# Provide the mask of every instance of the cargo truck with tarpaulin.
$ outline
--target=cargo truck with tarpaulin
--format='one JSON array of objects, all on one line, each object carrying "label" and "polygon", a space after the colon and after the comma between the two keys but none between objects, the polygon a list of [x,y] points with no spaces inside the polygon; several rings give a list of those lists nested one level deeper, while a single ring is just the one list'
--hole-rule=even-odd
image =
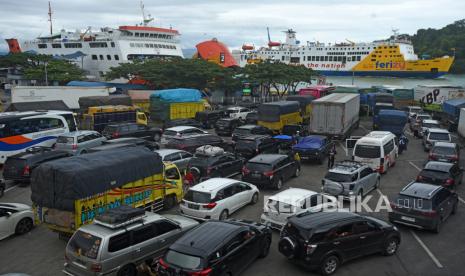
[{"label": "cargo truck with tarpaulin", "polygon": [[461,86],[434,85],[420,85],[414,88],[414,101],[419,102],[423,109],[423,110],[432,112],[434,117],[439,117],[442,112],[442,104],[446,101],[451,99],[460,98],[465,98],[465,88]]},{"label": "cargo truck with tarpaulin", "polygon": [[296,101],[279,101],[277,102],[264,103],[258,106],[258,119],[257,124],[261,126],[265,127],[271,130],[276,133],[280,133],[285,125],[291,125],[300,124],[304,121],[301,115],[301,110],[300,103]]},{"label": "cargo truck with tarpaulin", "polygon": [[153,211],[170,208],[182,199],[183,193],[181,175],[176,165],[169,163],[163,163],[159,155],[143,147],[129,147],[86,154],[44,163],[33,171],[31,178],[31,198],[36,221],[61,234],[70,234],[83,225],[92,222],[95,217],[107,210],[123,205],[129,205],[136,208],[143,208]]},{"label": "cargo truck with tarpaulin", "polygon": [[358,128],[359,122],[360,99],[358,94],[336,93],[338,94],[331,94],[322,98],[312,101],[312,114],[309,131],[311,133],[331,136],[335,138],[344,138],[349,135],[353,129]]},{"label": "cargo truck with tarpaulin", "polygon": [[80,121],[80,128],[87,130],[103,131],[106,126],[110,124],[127,123],[136,123],[142,125],[147,125],[148,121],[147,117],[145,113],[140,111],[137,107],[132,106],[112,105],[106,106],[95,106],[89,107],[86,113],[81,114]]},{"label": "cargo truck with tarpaulin", "polygon": [[385,131],[389,131],[397,136],[399,136],[404,133],[404,129],[408,119],[407,113],[405,111],[395,110],[390,110],[382,109],[378,114],[378,119],[377,124],[375,130]]},{"label": "cargo truck with tarpaulin", "polygon": [[446,101],[442,104],[443,116],[442,116],[444,120],[447,124],[449,129],[449,131],[455,131],[457,128],[459,120],[460,114],[460,110],[465,107],[465,98],[457,98],[455,99],[451,99]]},{"label": "cargo truck with tarpaulin", "polygon": [[196,113],[205,110],[205,105],[201,98],[201,92],[196,89],[179,88],[177,89],[170,89],[154,91],[150,96],[150,116],[151,120],[157,123],[167,124],[170,120],[195,118]]},{"label": "cargo truck with tarpaulin", "polygon": [[299,102],[300,106],[300,111],[302,118],[304,122],[309,122],[311,114],[312,105],[311,104],[314,99],[314,97],[312,96],[298,95],[294,95],[292,96],[288,96],[285,101],[295,101]]}]

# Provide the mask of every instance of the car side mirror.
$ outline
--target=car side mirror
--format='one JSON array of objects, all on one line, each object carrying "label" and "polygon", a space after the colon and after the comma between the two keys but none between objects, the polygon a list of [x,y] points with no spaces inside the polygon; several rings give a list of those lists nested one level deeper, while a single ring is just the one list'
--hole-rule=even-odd
[{"label": "car side mirror", "polygon": [[10,217],[12,214],[13,213],[8,211],[6,212],[5,213],[6,217]]}]

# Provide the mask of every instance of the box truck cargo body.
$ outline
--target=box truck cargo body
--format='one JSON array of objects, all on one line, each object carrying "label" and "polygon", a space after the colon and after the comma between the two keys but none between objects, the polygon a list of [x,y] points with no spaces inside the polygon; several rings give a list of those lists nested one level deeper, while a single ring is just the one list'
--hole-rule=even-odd
[{"label": "box truck cargo body", "polygon": [[414,100],[420,102],[424,110],[436,112],[442,112],[442,103],[448,100],[452,99],[461,98],[465,98],[465,88],[461,86],[450,86],[428,85],[418,85],[414,90]]},{"label": "box truck cargo body", "polygon": [[351,130],[357,127],[359,122],[360,96],[357,94],[337,93],[339,94],[331,94],[322,98],[312,101],[312,116],[310,126],[310,132],[318,134],[321,134],[333,136],[337,138],[343,138],[348,135]]},{"label": "box truck cargo body", "polygon": [[79,103],[79,98],[91,96],[107,96],[115,91],[115,88],[101,87],[84,87],[62,86],[17,86],[12,89],[12,103],[31,102],[54,101],[62,100],[70,109],[74,109],[76,110],[80,108]]},{"label": "box truck cargo body", "polygon": [[458,133],[462,139],[465,139],[465,108],[461,108],[460,110],[460,114],[458,124]]}]

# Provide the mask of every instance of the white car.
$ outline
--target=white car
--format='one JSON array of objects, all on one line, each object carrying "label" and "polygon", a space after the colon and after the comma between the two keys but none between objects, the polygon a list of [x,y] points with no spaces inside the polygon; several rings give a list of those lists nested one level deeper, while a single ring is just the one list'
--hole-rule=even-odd
[{"label": "white car", "polygon": [[161,139],[161,144],[165,144],[171,139],[175,137],[187,136],[189,135],[204,134],[208,133],[208,132],[198,128],[190,126],[177,126],[175,127],[167,128],[163,133]]},{"label": "white car", "polygon": [[248,114],[253,111],[249,110],[251,109],[237,106],[239,107],[231,107],[227,109],[227,112],[231,118],[233,118],[243,120],[245,121],[247,114]]},{"label": "white car", "polygon": [[23,234],[29,232],[33,227],[34,218],[33,216],[33,212],[30,206],[24,204],[14,203],[0,203],[0,240],[10,236],[14,234]]},{"label": "white car", "polygon": [[272,229],[280,230],[285,225],[289,217],[304,212],[317,212],[329,210],[337,210],[338,206],[338,203],[336,198],[332,196],[304,189],[296,188],[289,188],[268,198],[268,200],[265,204],[263,213],[261,216],[261,222],[264,224],[269,224]]},{"label": "white car", "polygon": [[234,179],[224,178],[212,178],[196,185],[190,188],[184,197],[180,206],[180,210],[181,214],[187,217],[202,220],[216,219],[223,220],[228,218],[233,213],[239,209],[249,204],[254,204],[258,202],[259,196],[259,191],[257,187],[251,184]]}]

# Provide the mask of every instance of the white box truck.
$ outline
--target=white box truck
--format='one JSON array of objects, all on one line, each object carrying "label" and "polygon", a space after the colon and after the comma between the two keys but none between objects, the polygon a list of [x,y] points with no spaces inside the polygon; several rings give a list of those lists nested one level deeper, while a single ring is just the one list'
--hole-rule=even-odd
[{"label": "white box truck", "polygon": [[65,86],[17,86],[12,88],[12,103],[34,102],[53,101],[62,101],[71,109],[79,110],[79,97],[96,96],[107,96],[115,91],[115,88],[101,87],[87,87]]},{"label": "white box truck", "polygon": [[312,104],[312,115],[310,125],[310,133],[328,135],[336,138],[343,139],[348,136],[353,129],[358,128],[359,122],[360,97],[358,94],[341,93],[331,94],[313,101]]},{"label": "white box truck", "polygon": [[460,110],[460,114],[458,123],[458,127],[457,131],[459,135],[462,139],[465,139],[465,108],[461,108]]}]

